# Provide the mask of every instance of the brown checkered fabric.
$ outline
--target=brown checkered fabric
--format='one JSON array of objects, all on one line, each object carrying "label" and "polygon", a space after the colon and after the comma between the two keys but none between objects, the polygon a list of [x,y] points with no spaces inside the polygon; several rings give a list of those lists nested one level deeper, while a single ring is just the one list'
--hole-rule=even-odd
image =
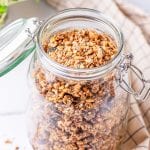
[{"label": "brown checkered fabric", "polygon": [[[61,10],[67,8],[78,7],[82,7],[91,8],[99,10],[114,19],[118,24],[121,28],[124,34],[125,40],[126,50],[130,51],[133,53],[134,57],[134,64],[140,68],[144,73],[146,78],[150,80],[150,62],[150,15],[144,13],[140,10],[126,3],[121,0],[114,0],[116,1],[110,0],[47,0],[50,4],[59,10]],[[126,134],[127,135],[125,141],[124,139],[123,148],[124,150],[128,150],[132,149],[137,150],[150,150],[150,98],[146,101],[138,101],[138,102],[131,96],[130,101],[131,103],[130,108],[131,106],[131,111],[129,116],[128,127]],[[135,76],[131,76],[132,84],[135,87],[139,87],[139,82],[133,77]]]}]

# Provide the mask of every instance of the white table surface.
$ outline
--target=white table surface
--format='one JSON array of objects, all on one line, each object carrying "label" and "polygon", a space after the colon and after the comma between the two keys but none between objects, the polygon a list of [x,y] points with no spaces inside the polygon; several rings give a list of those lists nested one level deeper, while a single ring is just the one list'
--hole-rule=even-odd
[{"label": "white table surface", "polygon": [[[27,74],[28,68],[31,58],[31,56],[26,59],[26,60],[5,76],[1,78],[0,77],[0,150],[15,150],[15,146],[19,146],[19,150],[32,150],[30,146],[28,141],[27,134],[25,116],[23,113],[25,111],[27,104],[28,100],[30,100],[30,92],[27,81]],[[28,1],[24,2],[11,6],[8,16],[7,23],[12,22],[12,21],[23,17],[27,18],[35,16],[37,16],[41,19],[43,19],[54,14],[54,10],[43,0],[38,4],[33,0],[26,0]],[[8,144],[4,143],[8,140],[10,140],[14,143],[10,144]],[[10,114],[10,116],[4,115],[5,113]],[[17,115],[16,112],[20,112],[20,115]]]},{"label": "white table surface", "polygon": [[[30,99],[30,91],[28,87],[27,80],[27,73],[29,64],[31,57],[30,55],[23,63],[22,63],[12,71],[8,74],[0,79],[0,150],[15,150],[15,146],[19,146],[19,150],[32,150],[28,142],[26,126],[25,119],[25,115],[22,113],[25,111],[27,104]],[[47,5],[45,1],[43,0],[40,4],[36,4],[33,0],[28,0],[28,1],[20,3],[11,7],[9,11],[9,13],[7,23],[8,23],[18,18],[24,17],[28,18],[33,16],[37,16],[42,19],[47,17],[51,15],[55,12],[53,8]],[[137,5],[138,5],[144,9],[148,12],[150,12],[150,1],[132,0],[126,0],[132,2]],[[10,144],[6,144],[5,141],[8,139],[10,140],[14,143]],[[20,112],[20,115],[18,115],[12,112]],[[8,116],[3,114],[6,114],[4,113],[11,114]]]}]

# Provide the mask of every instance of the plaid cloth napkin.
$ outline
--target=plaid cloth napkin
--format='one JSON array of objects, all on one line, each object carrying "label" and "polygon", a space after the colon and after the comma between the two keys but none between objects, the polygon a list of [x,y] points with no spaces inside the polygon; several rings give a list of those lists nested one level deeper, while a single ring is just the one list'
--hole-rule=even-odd
[{"label": "plaid cloth napkin", "polygon": [[[49,3],[57,9],[60,10],[67,8],[82,7],[88,8],[92,8],[100,11],[104,13],[114,19],[118,24],[122,30],[124,35],[125,39],[126,50],[130,51],[133,53],[134,57],[134,64],[142,70],[144,74],[146,79],[150,79],[150,43],[150,15],[146,14],[140,10],[127,3],[123,2],[123,0],[47,0]],[[137,101],[131,96],[130,104],[131,110],[128,122],[128,128],[126,132],[126,138],[123,143],[123,149],[126,150],[134,149],[135,150],[150,150],[150,98],[146,101]],[[137,88],[140,85],[138,81],[132,76],[132,85]]]}]

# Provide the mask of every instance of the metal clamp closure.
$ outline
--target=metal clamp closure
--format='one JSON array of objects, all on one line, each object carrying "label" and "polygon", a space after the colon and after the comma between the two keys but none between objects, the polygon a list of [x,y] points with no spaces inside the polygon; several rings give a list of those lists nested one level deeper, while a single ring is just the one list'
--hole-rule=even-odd
[{"label": "metal clamp closure", "polygon": [[[123,56],[119,66],[117,67],[118,71],[116,78],[116,80],[121,88],[127,92],[131,94],[138,100],[143,100],[147,99],[150,93],[150,80],[146,80],[144,77],[143,73],[142,72],[139,68],[132,64],[133,56],[131,53]],[[129,82],[128,84],[125,79],[125,75],[128,71],[132,71],[130,72],[135,74],[134,75],[138,78],[136,79],[139,79],[142,84],[142,87],[138,91],[134,89],[130,84],[129,86]]]}]

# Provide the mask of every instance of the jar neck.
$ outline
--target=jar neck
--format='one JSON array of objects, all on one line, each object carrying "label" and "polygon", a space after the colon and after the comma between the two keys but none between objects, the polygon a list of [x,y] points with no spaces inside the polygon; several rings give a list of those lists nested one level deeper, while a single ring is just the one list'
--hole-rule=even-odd
[{"label": "jar neck", "polygon": [[[121,32],[118,28],[112,21],[101,13],[97,11],[89,9],[69,9],[64,11],[63,11],[58,14],[55,16],[48,19],[41,27],[39,31],[37,41],[38,39],[37,46],[37,51],[38,57],[40,60],[42,66],[47,70],[59,76],[60,76],[71,79],[78,80],[89,80],[99,78],[113,70],[120,61],[123,48],[123,37]],[[105,65],[96,68],[88,69],[77,69],[66,67],[60,64],[59,64],[48,57],[44,50],[42,46],[42,41],[44,38],[62,30],[70,29],[71,28],[89,28],[103,32],[107,33],[109,35],[116,41],[118,49],[118,52],[115,57],[111,60]]]}]

